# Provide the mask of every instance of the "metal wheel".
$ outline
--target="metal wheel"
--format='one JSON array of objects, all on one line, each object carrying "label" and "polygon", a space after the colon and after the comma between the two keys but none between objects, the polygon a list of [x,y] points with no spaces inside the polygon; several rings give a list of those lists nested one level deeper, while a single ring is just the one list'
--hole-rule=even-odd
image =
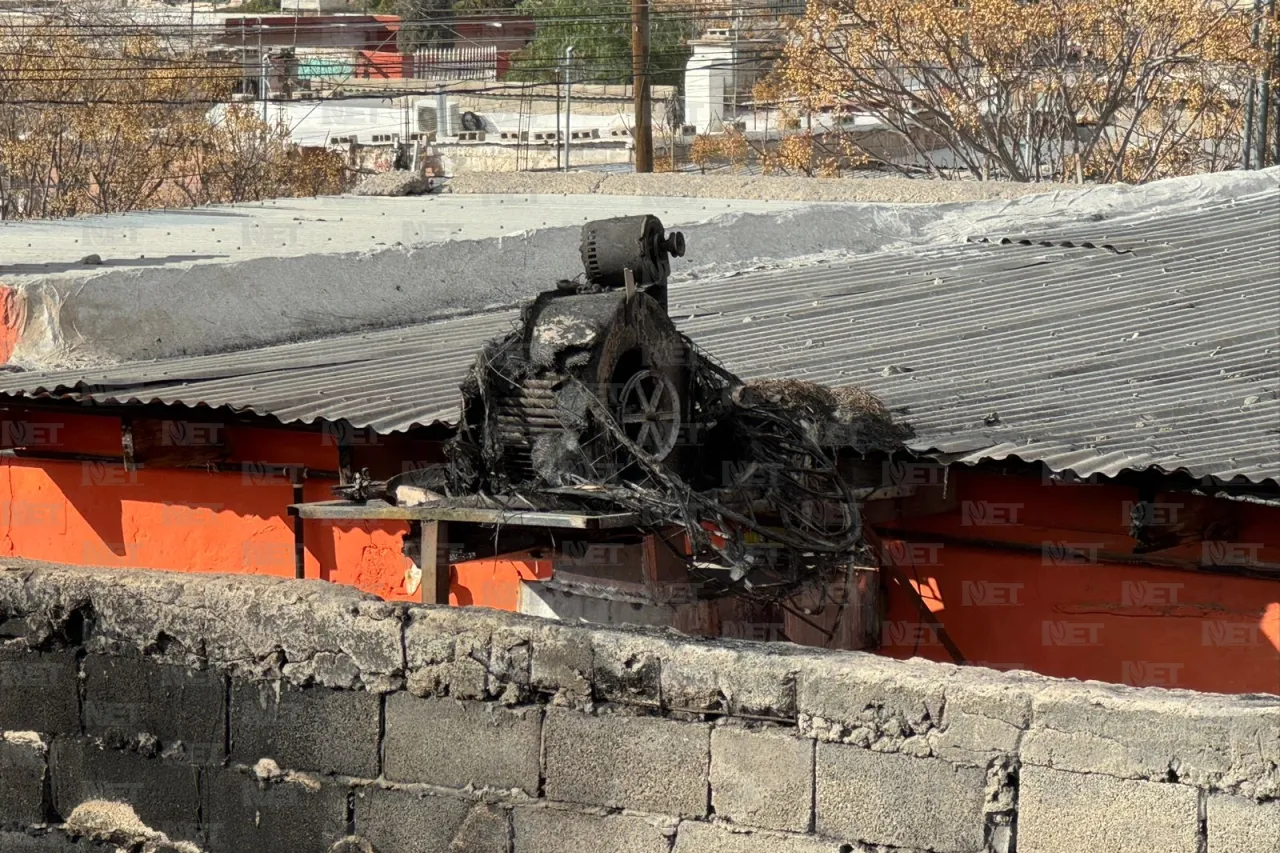
[{"label": "metal wheel", "polygon": [[637,372],[628,379],[619,394],[618,419],[628,436],[635,444],[658,460],[666,459],[678,441],[681,425],[680,402],[677,390],[669,378],[659,371],[648,369]]}]

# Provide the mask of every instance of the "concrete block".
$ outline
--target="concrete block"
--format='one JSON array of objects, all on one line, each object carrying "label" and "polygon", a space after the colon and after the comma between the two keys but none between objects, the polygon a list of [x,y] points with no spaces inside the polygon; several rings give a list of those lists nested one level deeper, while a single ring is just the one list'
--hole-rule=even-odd
[{"label": "concrete block", "polygon": [[550,710],[547,714],[544,731],[546,795],[550,799],[687,817],[701,817],[707,813],[710,736],[708,725],[618,714],[593,716],[573,711]]},{"label": "concrete block", "polygon": [[842,655],[812,654],[800,660],[797,685],[797,705],[801,732],[821,740],[849,743],[885,751],[903,751],[926,756],[931,750],[925,736],[939,726],[945,702],[944,681],[956,668],[922,661],[895,661],[864,653],[847,653]]},{"label": "concrete block", "polygon": [[594,672],[593,676],[594,694],[597,698],[619,703],[632,704],[658,708],[662,704],[661,673],[663,659],[673,654],[671,641],[642,632],[596,631],[591,636]]},{"label": "concrete block", "polygon": [[266,785],[231,770],[209,770],[206,775],[205,813],[209,853],[280,853],[284,851],[324,851],[346,835],[348,789],[325,781],[277,782]]},{"label": "concrete block", "polygon": [[716,815],[741,825],[799,832],[809,831],[813,804],[814,740],[775,730],[748,730],[743,728],[724,726],[712,730],[710,777],[713,805]]},{"label": "concrete block", "polygon": [[1078,853],[1085,850],[1113,853],[1197,853],[1199,832],[1198,791],[1185,785],[1116,779],[1105,775],[1072,773],[1025,765],[1021,770],[1019,790],[1018,853]]},{"label": "concrete block", "polygon": [[637,816],[585,814],[543,807],[518,807],[513,810],[514,832],[514,853],[670,853],[669,838],[675,827],[664,827]]},{"label": "concrete block", "polygon": [[489,804],[404,791],[369,787],[357,789],[355,799],[355,832],[370,842],[376,851],[407,851],[420,849],[430,851],[476,853],[507,853],[509,834],[508,815],[504,810]]},{"label": "concrete block", "polygon": [[1280,853],[1280,800],[1260,803],[1253,800],[1225,795],[1210,795],[1207,804],[1207,823],[1208,853]]},{"label": "concrete block", "polygon": [[282,769],[334,773],[373,779],[379,774],[378,750],[381,696],[363,691],[340,691],[322,687],[296,688],[286,682],[248,682],[234,681],[231,692],[232,759],[251,766],[263,758],[272,758]]},{"label": "concrete block", "polygon": [[520,789],[531,796],[537,796],[540,775],[541,711],[536,708],[509,709],[493,704],[427,697],[421,698],[403,692],[387,696],[385,753],[387,778],[399,782],[421,782],[457,788],[471,785],[505,790]]},{"label": "concrete block", "polygon": [[1035,696],[1033,725],[1022,741],[1021,754],[1026,763],[1083,773],[1094,772],[1117,777],[1158,781],[1170,779],[1205,788],[1218,789],[1260,799],[1280,797],[1280,737],[1280,697],[1238,697],[1151,688],[1141,689],[1096,683],[1051,682]]},{"label": "concrete block", "polygon": [[45,823],[47,818],[47,805],[45,801],[45,781],[47,773],[47,746],[33,733],[6,733],[0,736],[0,825],[27,826]]},{"label": "concrete block", "polygon": [[925,849],[939,853],[970,853],[984,849],[986,771],[955,765],[943,760],[877,752],[850,746],[818,742],[816,750],[816,829],[819,835],[900,847]]},{"label": "concrete block", "polygon": [[144,824],[177,840],[197,841],[201,835],[200,818],[199,768],[127,751],[103,748],[84,738],[59,737],[53,740],[50,753],[54,810],[64,821],[80,803],[91,800],[117,801],[129,804]]},{"label": "concrete block", "polygon": [[1031,725],[1033,698],[1049,681],[1029,673],[1001,673],[977,667],[961,667],[944,682],[945,709],[939,726],[929,732],[926,738],[932,755],[959,764],[986,767],[991,761],[1016,754],[1021,736]]},{"label": "concrete block", "polygon": [[569,701],[585,702],[591,698],[594,667],[590,629],[578,626],[548,623],[534,628],[531,664],[531,681],[533,689],[556,694]]},{"label": "concrete block", "polygon": [[198,670],[136,658],[90,654],[82,662],[85,689],[83,711],[86,734],[118,743],[143,733],[154,736],[166,747],[181,743],[184,748],[183,755],[194,763],[220,763],[225,756],[225,683],[222,675],[212,670]]},{"label": "concrete block", "polygon": [[38,652],[15,648],[0,648],[0,731],[36,731],[51,734],[78,734],[80,730],[78,687],[78,673],[74,653],[68,651],[52,652]]},{"label": "concrete block", "polygon": [[681,640],[662,657],[660,681],[664,706],[670,709],[725,713],[792,720],[796,719],[796,677],[802,655],[786,650],[765,650],[764,646],[731,640],[708,643]]},{"label": "concrete block", "polygon": [[417,695],[447,695],[460,699],[482,699],[518,695],[528,690],[529,676],[528,647],[536,622],[498,612],[444,607],[419,607],[410,611],[404,634],[409,689]]},{"label": "concrete block", "polygon": [[692,821],[681,821],[673,853],[852,853],[848,845],[838,841],[803,835],[784,834],[764,831],[749,831]]}]

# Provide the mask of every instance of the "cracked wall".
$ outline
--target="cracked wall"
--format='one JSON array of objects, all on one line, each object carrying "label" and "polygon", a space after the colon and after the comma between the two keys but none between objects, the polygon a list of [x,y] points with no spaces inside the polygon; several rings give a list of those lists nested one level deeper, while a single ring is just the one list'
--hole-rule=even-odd
[{"label": "cracked wall", "polygon": [[1280,697],[1221,695],[1126,687],[788,646],[699,641],[656,631],[590,628],[480,609],[436,608],[386,602],[323,582],[16,566],[0,575],[0,850],[29,851],[109,850],[70,840],[84,829],[67,818],[84,802],[123,801],[147,830],[125,847],[190,842],[211,853],[339,851],[505,853],[911,853],[1054,853],[1083,850],[1185,853],[1275,853],[1280,833]]}]

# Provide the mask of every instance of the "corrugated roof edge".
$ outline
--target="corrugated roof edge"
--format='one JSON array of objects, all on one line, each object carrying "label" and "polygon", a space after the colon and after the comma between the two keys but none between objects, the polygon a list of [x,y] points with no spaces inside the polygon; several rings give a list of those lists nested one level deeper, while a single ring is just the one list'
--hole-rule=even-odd
[{"label": "corrugated roof edge", "polygon": [[[904,448],[915,455],[929,458],[943,465],[962,464],[972,469],[988,462],[997,462],[1010,459],[1029,465],[1042,465],[1055,475],[1068,475],[1087,480],[1098,475],[1110,480],[1122,473],[1139,473],[1151,471],[1166,476],[1185,475],[1197,480],[1210,481],[1218,485],[1242,485],[1265,486],[1280,491],[1280,481],[1270,477],[1252,479],[1242,474],[1229,478],[1222,478],[1207,471],[1185,466],[1172,469],[1156,464],[1142,466],[1130,465],[1099,467],[1072,465],[1055,466],[1053,456],[1024,456],[1015,452],[989,453],[1001,443],[993,443],[984,448],[958,452],[946,450],[936,445],[907,443]],[[223,411],[238,415],[247,413],[258,417],[279,418],[273,413],[259,411],[252,407],[213,406],[132,396],[98,398],[94,401],[106,405],[158,405],[173,409]],[[436,418],[429,422],[413,422],[402,428],[387,430],[388,435],[416,428],[453,427],[454,422]],[[6,396],[33,398],[44,396],[53,399],[76,390],[73,386],[59,386],[55,390],[43,393],[8,395],[0,394],[0,399]],[[313,418],[297,418],[280,422],[285,426],[299,424],[309,426],[332,421],[318,416]],[[343,419],[357,428],[371,428],[371,424]]]}]

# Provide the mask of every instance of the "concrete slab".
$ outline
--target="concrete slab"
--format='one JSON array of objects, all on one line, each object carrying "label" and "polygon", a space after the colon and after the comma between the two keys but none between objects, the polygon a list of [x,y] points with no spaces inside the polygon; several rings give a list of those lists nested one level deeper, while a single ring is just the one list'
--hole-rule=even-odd
[{"label": "concrete slab", "polygon": [[648,213],[659,215],[667,226],[683,226],[721,215],[782,212],[806,206],[802,203],[596,196],[430,196],[397,198],[352,196],[269,200],[262,203],[0,224],[0,362],[35,369],[83,366],[226,351],[427,320],[516,304],[580,270],[578,236],[581,224],[593,219]]},{"label": "concrete slab", "polygon": [[[293,257],[321,253],[369,252],[399,244],[406,246],[507,236],[532,229],[578,225],[592,219],[641,213],[657,214],[668,225],[684,225],[725,213],[775,212],[805,206],[805,202],[724,200],[634,196],[509,195],[444,195],[409,197],[368,197],[346,196],[272,199],[256,203],[22,222],[0,222],[0,283],[12,285],[53,275],[90,278],[108,271],[186,268],[198,264],[223,264],[259,258]],[[78,262],[88,254],[98,254],[104,263],[87,267]]]}]

